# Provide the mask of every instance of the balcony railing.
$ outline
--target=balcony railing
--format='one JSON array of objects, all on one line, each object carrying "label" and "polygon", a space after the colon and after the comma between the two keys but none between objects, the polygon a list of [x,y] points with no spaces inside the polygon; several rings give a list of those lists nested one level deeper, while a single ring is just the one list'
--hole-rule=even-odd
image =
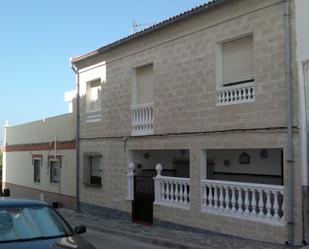
[{"label": "balcony railing", "polygon": [[149,104],[145,104],[137,105],[131,107],[132,111],[132,134],[133,136],[154,134],[153,133],[153,128],[154,118],[153,105],[154,104],[150,103]]},{"label": "balcony railing", "polygon": [[255,101],[255,95],[254,84],[252,81],[251,83],[241,84],[237,85],[218,88],[217,88],[216,92],[217,96],[217,105],[226,105],[244,103],[251,102]]},{"label": "balcony railing", "polygon": [[162,167],[159,163],[156,167],[157,175],[154,179],[155,185],[155,200],[154,204],[159,205],[189,209],[190,207],[190,178],[168,177],[161,175]]},{"label": "balcony railing", "polygon": [[284,187],[277,185],[256,184],[237,182],[211,180],[202,180],[202,189],[201,193],[202,207],[202,211],[207,212],[227,215],[235,217],[240,217],[263,222],[279,224],[284,224]]}]

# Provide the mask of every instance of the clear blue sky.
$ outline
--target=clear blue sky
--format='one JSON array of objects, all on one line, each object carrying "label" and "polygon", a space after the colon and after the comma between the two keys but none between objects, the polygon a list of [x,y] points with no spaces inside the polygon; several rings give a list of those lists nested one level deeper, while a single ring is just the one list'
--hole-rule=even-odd
[{"label": "clear blue sky", "polygon": [[[7,119],[14,125],[64,113],[68,110],[64,99],[64,92],[75,88],[75,77],[69,66],[69,60],[71,56],[79,55],[102,46],[129,34],[134,19],[138,23],[157,22],[206,2],[206,0],[116,0],[112,1],[102,0],[13,0],[7,1],[3,0],[0,4],[0,84],[1,88],[0,107],[0,129]],[[3,135],[0,131],[0,140]]]}]

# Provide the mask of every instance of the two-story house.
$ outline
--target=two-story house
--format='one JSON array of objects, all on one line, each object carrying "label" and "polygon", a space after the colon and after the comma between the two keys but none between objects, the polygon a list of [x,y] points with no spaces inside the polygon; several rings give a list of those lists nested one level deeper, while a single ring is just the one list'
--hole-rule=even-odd
[{"label": "two-story house", "polygon": [[306,192],[306,168],[308,164],[304,163],[299,122],[299,102],[298,67],[296,60],[296,40],[295,1],[269,0],[215,0],[188,11],[141,31],[71,60],[72,66],[77,76],[78,103],[77,107],[78,171],[78,182],[77,197],[81,210],[99,213],[107,213],[127,218],[143,223],[185,225],[253,239],[284,243],[302,243],[308,233],[304,201],[307,197]]}]

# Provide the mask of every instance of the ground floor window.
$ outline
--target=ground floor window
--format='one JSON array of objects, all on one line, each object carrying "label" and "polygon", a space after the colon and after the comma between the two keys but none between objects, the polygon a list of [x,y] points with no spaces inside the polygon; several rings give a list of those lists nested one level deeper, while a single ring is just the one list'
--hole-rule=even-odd
[{"label": "ground floor window", "polygon": [[40,157],[34,157],[33,160],[33,176],[34,182],[39,183],[40,181],[40,170],[42,163],[42,158]]},{"label": "ground floor window", "polygon": [[51,159],[49,160],[50,172],[50,182],[53,183],[59,183],[60,179],[60,160],[58,159]]},{"label": "ground floor window", "polygon": [[98,154],[85,154],[84,159],[84,182],[85,184],[94,185],[101,185],[102,183],[102,179],[101,175],[102,171],[101,166],[101,160],[102,156]]}]

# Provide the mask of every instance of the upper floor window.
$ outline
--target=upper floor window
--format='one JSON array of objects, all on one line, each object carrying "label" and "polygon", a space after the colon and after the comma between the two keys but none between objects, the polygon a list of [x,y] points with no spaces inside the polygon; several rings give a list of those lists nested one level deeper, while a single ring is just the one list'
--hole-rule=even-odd
[{"label": "upper floor window", "polygon": [[87,83],[87,87],[86,98],[87,98],[86,102],[86,106],[87,112],[96,111],[100,111],[101,109],[101,83],[100,79],[98,79],[88,82]]},{"label": "upper floor window", "polygon": [[136,101],[138,105],[143,104],[153,103],[153,65],[151,64],[146,66],[140,67],[136,69],[136,74],[137,92]]},{"label": "upper floor window", "polygon": [[217,60],[217,88],[216,92],[217,98],[217,105],[225,105],[245,103],[255,101],[254,78],[254,60],[253,39],[253,35],[243,37],[220,43],[218,47]]},{"label": "upper floor window", "polygon": [[251,35],[245,37],[222,43],[222,78],[223,86],[228,86],[245,83],[254,82],[254,74],[253,51],[253,36]]},{"label": "upper floor window", "polygon": [[153,68],[153,64],[148,64],[134,69],[135,74],[135,80],[133,81],[132,100],[132,135],[148,135],[153,133],[154,116],[153,105],[153,87],[154,79]]}]

